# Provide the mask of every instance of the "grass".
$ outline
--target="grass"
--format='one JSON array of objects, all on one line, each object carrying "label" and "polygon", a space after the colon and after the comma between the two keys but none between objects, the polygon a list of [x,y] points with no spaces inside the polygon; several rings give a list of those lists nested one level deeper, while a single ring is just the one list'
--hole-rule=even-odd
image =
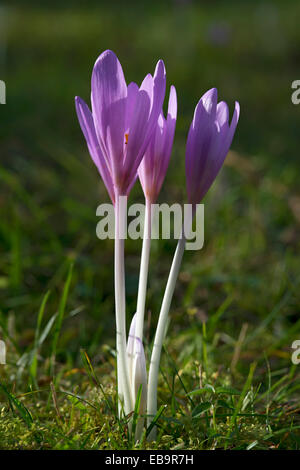
[{"label": "grass", "polygon": [[[300,449],[299,366],[291,364],[292,342],[300,337],[299,240],[298,133],[299,107],[291,105],[291,82],[297,78],[299,33],[296,2],[272,2],[272,6],[260,6],[260,2],[227,2],[210,5],[162,3],[99,6],[98,2],[88,10],[75,1],[72,9],[50,2],[42,8],[31,2],[24,8],[10,4],[5,23],[7,54],[0,46],[0,58],[7,87],[7,105],[1,106],[0,285],[0,338],[7,342],[7,365],[0,365],[0,449],[263,449]],[[159,202],[185,202],[184,149],[186,134],[196,101],[213,84],[232,107],[234,98],[241,102],[241,119],[232,150],[216,182],[205,200],[205,247],[198,252],[186,252],[171,309],[169,330],[162,358],[159,386],[158,442],[148,443],[145,436],[137,446],[128,436],[126,420],[118,421],[116,400],[112,241],[100,241],[95,237],[97,205],[109,199],[91,163],[74,113],[74,94],[88,99],[92,64],[99,53],[107,47],[117,51],[129,80],[141,80],[161,56],[166,61],[168,84],[175,83],[179,98],[179,116],[172,159]],[[175,245],[174,240],[158,240],[152,246],[145,337],[146,355],[149,360],[154,329]],[[127,323],[135,312],[141,241],[126,241]],[[143,201],[138,183],[129,202]]]}]

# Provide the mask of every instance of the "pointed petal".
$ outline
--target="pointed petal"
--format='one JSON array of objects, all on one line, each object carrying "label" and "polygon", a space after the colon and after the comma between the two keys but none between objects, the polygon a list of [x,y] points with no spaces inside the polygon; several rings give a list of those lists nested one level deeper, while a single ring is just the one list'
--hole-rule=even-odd
[{"label": "pointed petal", "polygon": [[208,191],[220,170],[230,147],[239,117],[239,106],[236,102],[233,118],[230,127],[228,125],[228,108],[226,103],[220,103],[216,109],[216,119],[212,123],[211,115],[206,109],[212,110],[209,101],[214,102],[215,96],[210,89],[210,93],[206,93],[206,105],[204,106],[202,97],[196,108],[193,121],[190,128],[186,148],[186,169],[187,189],[189,201],[194,204],[199,203]]},{"label": "pointed petal", "polygon": [[230,148],[234,135],[239,118],[240,110],[239,102],[235,102],[235,108],[231,123],[229,129],[227,125],[224,123],[219,134],[219,140],[217,136],[214,142],[214,146],[211,150],[211,154],[209,159],[210,163],[210,167],[206,169],[203,175],[204,184],[202,190],[202,198],[206,194],[209,189],[220,171]]},{"label": "pointed petal", "polygon": [[168,106],[168,113],[166,123],[166,128],[167,126],[166,133],[167,133],[165,153],[169,155],[170,158],[170,153],[171,153],[174,137],[177,117],[177,96],[175,87],[172,85],[170,89],[170,92]]},{"label": "pointed petal", "polygon": [[210,149],[216,132],[216,127],[214,121],[206,110],[201,97],[196,107],[193,120],[189,130],[186,147],[186,169],[187,189],[189,201],[191,203],[200,202],[199,197],[200,185],[203,180],[202,176],[210,153]]},{"label": "pointed petal", "polygon": [[129,132],[130,123],[132,120],[135,109],[136,101],[138,95],[139,89],[138,85],[136,83],[132,82],[128,85],[127,94],[126,108],[125,123],[125,132]]},{"label": "pointed petal", "polygon": [[144,146],[145,138],[148,129],[149,113],[151,104],[149,96],[144,90],[140,90],[137,95],[134,112],[129,128],[129,134],[124,163],[124,174],[126,178],[125,184],[129,185],[137,172],[137,169],[143,156],[145,150]]},{"label": "pointed petal", "polygon": [[92,75],[92,92],[91,94],[92,108],[96,131],[98,138],[106,149],[109,156],[112,160],[112,171],[115,180],[118,179],[120,171],[120,165],[122,161],[125,128],[125,118],[127,91],[127,87],[121,65],[116,56],[112,51],[107,50],[100,55],[95,64]]},{"label": "pointed petal", "polygon": [[[140,114],[146,116],[148,111],[148,118],[146,123],[140,131],[141,123],[139,123],[140,118],[137,114],[131,126],[133,130],[132,134],[134,135],[131,145],[128,145],[126,159],[126,169],[130,175],[128,179],[131,181],[135,181],[137,175],[137,171],[147,148],[149,145],[155,131],[157,121],[161,111],[165,94],[166,80],[166,74],[164,64],[162,60],[157,63],[153,79],[150,73],[146,76],[140,88],[140,100],[142,103],[139,110]],[[133,186],[130,183],[128,191]],[[137,132],[136,126],[139,128]]]},{"label": "pointed petal", "polygon": [[168,107],[168,115],[166,120],[161,112],[156,125],[155,133],[147,149],[139,167],[138,173],[145,196],[153,203],[156,201],[163,183],[169,163],[172,148],[175,129],[177,112],[177,100],[175,87],[171,86]]},{"label": "pointed petal", "polygon": [[239,102],[236,101],[235,104],[235,108],[232,120],[230,125],[229,134],[229,139],[230,143],[229,146],[230,146],[239,120],[240,112],[240,107]]},{"label": "pointed petal", "polygon": [[218,94],[216,88],[211,88],[213,89],[208,90],[202,97],[201,99],[202,103],[208,114],[215,116],[216,112]]},{"label": "pointed petal", "polygon": [[222,101],[220,102],[219,102],[217,106],[216,119],[220,126],[221,129],[226,123],[228,126],[229,116],[229,112],[228,107],[226,102]]},{"label": "pointed petal", "polygon": [[235,102],[235,108],[231,122],[229,128],[223,125],[223,129],[225,127],[226,132],[221,132],[220,153],[219,160],[221,161],[221,165],[222,165],[226,157],[232,143],[232,142],[238,122],[240,113],[240,106],[238,102]]},{"label": "pointed petal", "polygon": [[[159,60],[156,66],[153,79],[154,86],[153,91],[153,100],[150,119],[154,121],[154,127],[161,111],[165,95],[166,87],[166,72],[164,62],[161,60]],[[151,134],[151,129],[150,132]]]},{"label": "pointed petal", "polygon": [[96,135],[93,118],[90,110],[85,102],[81,98],[77,96],[75,98],[75,102],[76,110],[79,122],[83,133],[85,137],[90,154],[94,162],[97,167],[107,189],[111,199],[114,203],[114,192],[113,185],[109,169],[107,167],[106,162],[100,149],[99,143]]},{"label": "pointed petal", "polygon": [[169,100],[168,105],[168,118],[170,115],[170,119],[175,120],[177,119],[177,95],[175,87],[172,85],[170,88]]}]

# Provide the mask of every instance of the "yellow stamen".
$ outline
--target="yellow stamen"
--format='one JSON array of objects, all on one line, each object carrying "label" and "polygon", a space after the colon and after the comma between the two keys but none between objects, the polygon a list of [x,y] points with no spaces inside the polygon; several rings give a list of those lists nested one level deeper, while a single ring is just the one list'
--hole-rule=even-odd
[{"label": "yellow stamen", "polygon": [[127,133],[125,133],[125,144],[128,144],[128,138],[129,134]]}]

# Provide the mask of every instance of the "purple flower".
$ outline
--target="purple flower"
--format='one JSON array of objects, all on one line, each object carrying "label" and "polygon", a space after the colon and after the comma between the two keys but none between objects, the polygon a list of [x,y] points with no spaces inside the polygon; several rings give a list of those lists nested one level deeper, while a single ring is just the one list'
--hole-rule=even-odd
[{"label": "purple flower", "polygon": [[175,87],[171,85],[169,98],[167,119],[164,118],[163,112],[161,112],[156,125],[155,135],[147,149],[144,157],[139,167],[138,172],[139,177],[145,196],[151,203],[155,202],[157,198],[164,180],[169,163],[173,142],[175,130],[177,114],[177,99]]},{"label": "purple flower", "polygon": [[137,170],[152,137],[164,101],[166,77],[163,61],[158,61],[153,78],[149,73],[145,78],[140,87],[134,83],[130,83],[127,87],[121,65],[113,51],[107,50],[100,55],[94,66],[91,85],[91,93],[92,113],[84,101],[79,97],[75,98],[76,109],[80,125],[86,140],[90,154],[99,171],[113,203],[115,203],[116,195],[128,195],[137,177]]},{"label": "purple flower", "polygon": [[212,184],[221,168],[230,147],[235,131],[239,119],[240,107],[238,102],[235,103],[235,110],[229,126],[229,113],[227,104],[224,102],[217,103],[217,89],[213,88],[205,93],[199,101],[196,107],[192,123],[189,130],[186,148],[186,175],[188,199],[191,204],[195,204],[200,203]]}]

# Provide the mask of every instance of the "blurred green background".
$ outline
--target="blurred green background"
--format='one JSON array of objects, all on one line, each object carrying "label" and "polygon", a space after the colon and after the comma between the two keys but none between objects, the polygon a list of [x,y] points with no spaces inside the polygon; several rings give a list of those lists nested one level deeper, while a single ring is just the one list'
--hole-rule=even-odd
[{"label": "blurred green background", "polygon": [[[205,246],[200,252],[186,252],[172,307],[171,339],[183,358],[189,334],[200,334],[203,320],[208,320],[227,301],[222,317],[210,331],[212,346],[210,358],[218,365],[231,360],[233,347],[243,325],[248,324],[246,347],[242,355],[241,372],[254,359],[262,361],[266,350],[274,367],[290,367],[291,342],[299,336],[300,279],[299,268],[300,201],[299,180],[299,107],[291,103],[291,82],[300,78],[300,4],[296,1],[132,1],[88,2],[72,1],[11,1],[0,8],[0,77],[7,85],[7,104],[0,107],[0,314],[2,333],[13,342],[20,354],[32,346],[38,309],[44,292],[51,290],[45,314],[48,319],[56,311],[70,260],[75,263],[66,312],[58,348],[58,361],[80,364],[79,349],[85,347],[95,364],[103,362],[101,344],[114,345],[113,242],[97,240],[95,232],[97,222],[96,209],[101,202],[109,202],[105,189],[89,156],[74,110],[74,96],[79,95],[89,102],[91,70],[96,59],[104,49],[112,49],[119,57],[127,80],[139,83],[148,72],[153,72],[157,59],[162,58],[166,64],[168,89],[174,83],[178,96],[178,117],[173,155],[159,202],[185,202],[185,180],[184,173],[185,141],[196,103],[207,89],[217,86],[220,99],[227,101],[232,112],[235,99],[241,103],[241,115],[235,138],[225,166],[205,200]],[[145,332],[148,339],[152,335],[176,241],[153,241],[147,307],[152,313],[152,327]],[[127,312],[129,321],[135,310],[141,243],[128,240],[126,247]],[[199,359],[201,339],[188,343],[188,353]],[[129,202],[143,201],[141,189],[137,182]],[[48,356],[46,345],[40,358]]]}]

